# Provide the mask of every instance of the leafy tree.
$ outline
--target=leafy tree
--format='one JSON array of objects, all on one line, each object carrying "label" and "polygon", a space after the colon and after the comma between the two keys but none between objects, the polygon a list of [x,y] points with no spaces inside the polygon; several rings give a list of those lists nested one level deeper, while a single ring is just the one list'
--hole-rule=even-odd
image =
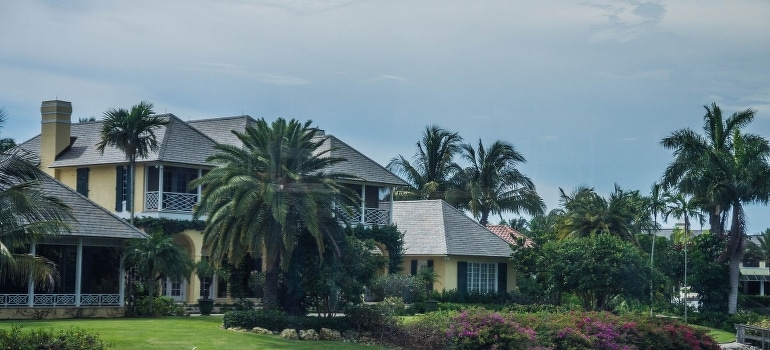
[{"label": "leafy tree", "polygon": [[461,169],[453,160],[454,156],[460,152],[460,145],[462,138],[455,132],[451,132],[434,125],[425,127],[421,139],[417,144],[417,150],[411,162],[401,155],[392,159],[388,164],[387,168],[405,179],[412,187],[400,189],[396,193],[396,199],[443,199],[452,201],[448,193],[451,189],[452,185],[451,181]]},{"label": "leafy tree", "polygon": [[625,240],[637,243],[636,235],[654,228],[654,222],[647,207],[647,200],[637,191],[626,191],[616,185],[613,193],[606,199],[595,192],[593,188],[581,186],[568,195],[560,188],[561,203],[564,213],[556,225],[556,229],[560,238],[575,237],[583,237],[601,234],[608,234],[618,236]]},{"label": "leafy tree", "polygon": [[297,246],[294,250],[290,268],[283,276],[282,285],[285,295],[282,299],[285,308],[288,312],[305,315],[309,306],[313,307],[321,315],[329,317],[350,304],[359,304],[363,302],[364,286],[370,285],[378,270],[386,266],[388,260],[383,256],[370,253],[375,247],[375,241],[371,239],[362,240],[357,238],[348,230],[344,233],[341,227],[332,233],[331,237],[326,235],[327,244],[336,244],[340,252],[325,250],[322,257],[315,246],[314,238],[306,232],[300,235]]},{"label": "leafy tree", "polygon": [[728,244],[729,248],[719,259],[730,261],[730,291],[728,301],[728,312],[732,314],[737,311],[737,300],[739,280],[739,264],[742,260],[745,249],[745,215],[743,205],[751,203],[767,203],[770,198],[770,166],[767,161],[770,156],[770,145],[766,139],[758,135],[741,133],[741,129],[753,121],[755,114],[755,110],[747,109],[733,114],[724,121],[721,110],[715,103],[710,106],[704,106],[707,112],[704,118],[704,137],[689,129],[684,129],[676,131],[661,141],[663,146],[674,151],[674,159],[667,168],[664,174],[664,184],[677,186],[681,192],[693,195],[699,202],[703,203],[703,209],[709,213],[709,223],[714,234],[723,234],[724,218],[731,209],[731,221]]},{"label": "leafy tree", "polygon": [[265,284],[263,302],[266,308],[278,308],[279,272],[288,268],[298,236],[306,230],[315,240],[317,251],[324,252],[325,238],[339,225],[333,215],[336,210],[354,205],[357,201],[357,195],[338,181],[353,178],[349,175],[323,171],[331,165],[345,160],[333,157],[321,147],[328,137],[317,137],[318,128],[311,127],[311,120],[305,123],[279,118],[269,125],[263,118],[242,132],[233,132],[243,144],[242,148],[226,145],[215,145],[217,153],[207,160],[219,166],[190,184],[204,187],[201,201],[194,209],[195,219],[207,214],[203,243],[208,246],[212,261],[226,260],[235,265],[248,253],[264,251]]},{"label": "leafy tree", "polygon": [[152,316],[154,294],[157,289],[157,282],[167,277],[173,279],[188,279],[194,268],[194,263],[187,252],[173,242],[173,235],[167,235],[159,231],[152,234],[145,239],[135,239],[130,241],[123,257],[124,265],[133,267],[149,296],[150,300],[148,307],[148,313]]},{"label": "leafy tree", "polygon": [[545,203],[537,193],[533,181],[518,170],[517,165],[526,161],[523,155],[514,149],[511,144],[498,140],[486,149],[480,139],[476,148],[469,144],[462,145],[462,157],[471,164],[463,170],[460,182],[464,188],[459,207],[470,211],[481,225],[487,226],[490,214],[498,214],[502,217],[502,213],[526,213],[532,215],[542,214],[545,210]]},{"label": "leafy tree", "polygon": [[105,113],[99,142],[95,145],[102,155],[107,146],[116,148],[124,153],[129,163],[129,169],[127,182],[129,187],[128,193],[129,197],[128,204],[130,215],[130,222],[134,224],[134,208],[133,201],[135,193],[135,165],[138,158],[147,158],[151,151],[157,151],[159,146],[155,134],[156,129],[169,123],[162,118],[153,114],[153,103],[143,101],[127,110],[122,108],[118,109],[108,109]]},{"label": "leafy tree", "polygon": [[727,237],[711,234],[707,232],[694,237],[691,241],[692,246],[689,265],[691,270],[688,282],[694,292],[698,293],[700,304],[699,313],[715,312],[724,313],[727,311],[727,298],[729,294],[729,285],[723,282],[729,277],[729,267],[727,263],[718,259],[724,252],[727,246]]},{"label": "leafy tree", "polygon": [[649,277],[649,271],[646,267],[644,254],[636,246],[615,236],[604,234],[547,242],[534,259],[538,274],[542,274],[541,281],[546,284],[546,289],[556,294],[556,302],[560,303],[560,294],[566,292],[573,293],[579,297],[584,308],[588,310],[611,310],[613,306],[612,302],[618,298],[633,299],[639,300],[644,297],[646,283]]},{"label": "leafy tree", "polygon": [[[70,208],[58,198],[49,195],[42,186],[42,182],[46,175],[35,166],[29,154],[17,149],[4,153],[0,153],[0,281],[10,281],[18,283],[28,283],[30,276],[37,286],[54,287],[58,274],[54,264],[41,256],[18,252],[24,249],[28,250],[28,244],[71,231],[71,222],[75,221]],[[0,108],[0,129],[7,119],[4,111]]]}]

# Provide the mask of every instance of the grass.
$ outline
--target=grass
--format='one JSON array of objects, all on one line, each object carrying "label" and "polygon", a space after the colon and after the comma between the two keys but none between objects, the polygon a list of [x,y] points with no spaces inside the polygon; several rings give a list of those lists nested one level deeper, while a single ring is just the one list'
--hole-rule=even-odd
[{"label": "grass", "polygon": [[104,340],[111,344],[111,349],[121,350],[146,349],[160,350],[171,349],[190,349],[197,348],[197,350],[218,349],[331,349],[339,350],[384,349],[384,348],[341,342],[317,341],[289,341],[276,336],[232,332],[221,328],[222,316],[210,316],[208,317],[175,317],[144,319],[70,319],[64,320],[0,321],[0,329],[10,329],[12,325],[22,325],[24,330],[40,328],[44,329],[63,330],[76,327],[95,332]]},{"label": "grass", "polygon": [[734,331],[733,333],[718,329],[697,325],[691,325],[692,327],[704,330],[706,330],[711,337],[718,343],[727,343],[735,341],[736,337]]}]

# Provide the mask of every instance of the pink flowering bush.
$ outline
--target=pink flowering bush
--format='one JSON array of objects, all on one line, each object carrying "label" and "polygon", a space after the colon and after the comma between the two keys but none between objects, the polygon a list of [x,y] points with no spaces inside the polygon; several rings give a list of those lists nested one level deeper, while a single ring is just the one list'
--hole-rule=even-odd
[{"label": "pink flowering bush", "polygon": [[536,335],[534,330],[515,321],[510,314],[505,315],[495,312],[491,312],[481,309],[470,309],[462,312],[452,318],[452,322],[446,333],[451,342],[453,349],[531,349],[537,342]]},{"label": "pink flowering bush", "polygon": [[[425,322],[413,323],[402,328],[399,345],[409,348],[436,349],[444,348],[453,349],[565,349],[573,350],[588,349],[620,350],[631,349],[673,349],[719,350],[719,346],[705,332],[674,320],[652,319],[645,315],[626,315],[620,316],[605,312],[546,312],[524,313],[508,311],[489,311],[482,309],[469,309],[458,313],[443,312],[426,315]],[[441,341],[440,336],[442,329],[446,341]],[[424,346],[429,338],[431,346]]]}]

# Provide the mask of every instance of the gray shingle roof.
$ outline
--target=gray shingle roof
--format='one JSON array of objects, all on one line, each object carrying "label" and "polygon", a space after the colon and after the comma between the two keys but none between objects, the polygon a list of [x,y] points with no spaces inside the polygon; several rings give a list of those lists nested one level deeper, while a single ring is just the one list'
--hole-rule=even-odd
[{"label": "gray shingle roof", "polygon": [[77,222],[73,223],[73,230],[68,236],[130,239],[133,238],[146,238],[145,234],[124,220],[49,176],[45,175],[41,180],[43,188],[48,194],[58,198],[71,207],[74,216]]},{"label": "gray shingle roof", "polygon": [[[332,149],[331,156],[348,159],[347,161],[338,163],[327,169],[331,172],[346,173],[357,176],[365,182],[399,186],[404,186],[408,184],[381,165],[332,135],[323,135],[328,136],[328,140],[321,146],[320,152]],[[256,121],[249,116],[238,116],[197,120],[187,122],[219,143],[230,144],[238,147],[242,145],[240,141],[230,130],[243,132],[247,126],[253,125]]]},{"label": "gray shingle roof", "polygon": [[512,251],[508,243],[467,216],[442,200],[422,200],[418,201],[396,201],[393,205],[393,221],[404,235],[405,255],[451,255],[495,257],[509,257]]},{"label": "gray shingle roof", "polygon": [[[159,115],[169,121],[168,125],[157,128],[155,132],[159,147],[158,151],[150,153],[148,157],[136,161],[141,162],[152,162],[159,161],[163,162],[199,165],[210,165],[204,161],[207,157],[213,154],[215,141],[178,118],[171,114]],[[106,147],[103,155],[97,150],[96,145],[100,140],[102,121],[87,122],[71,124],[70,132],[71,136],[75,140],[69,148],[60,154],[50,167],[65,167],[110,164],[123,164],[127,161],[122,151],[112,147]],[[32,139],[23,143],[19,147],[39,156],[40,149],[40,134]]]}]

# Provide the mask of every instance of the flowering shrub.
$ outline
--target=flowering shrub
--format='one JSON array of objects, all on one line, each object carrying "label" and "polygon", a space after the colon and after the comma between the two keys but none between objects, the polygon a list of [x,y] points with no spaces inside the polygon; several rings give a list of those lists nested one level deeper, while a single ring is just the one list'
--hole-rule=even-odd
[{"label": "flowering shrub", "polygon": [[536,342],[535,331],[531,328],[521,325],[508,315],[504,316],[498,313],[479,309],[470,309],[462,312],[453,318],[452,323],[446,333],[451,342],[454,349],[478,349],[482,348],[497,349],[530,349]]},{"label": "flowering shrub", "polygon": [[431,348],[472,349],[568,349],[572,350],[587,349],[621,350],[630,349],[683,349],[716,350],[720,348],[705,332],[674,320],[652,319],[643,315],[627,315],[619,316],[605,312],[544,312],[526,313],[507,311],[494,312],[481,309],[471,309],[458,313],[448,315],[446,311],[425,315],[426,319],[400,326],[405,335],[400,341],[410,343],[398,345],[416,349],[423,348],[421,340],[430,339],[432,345],[442,344],[431,337],[443,330],[448,346],[435,346]]}]

